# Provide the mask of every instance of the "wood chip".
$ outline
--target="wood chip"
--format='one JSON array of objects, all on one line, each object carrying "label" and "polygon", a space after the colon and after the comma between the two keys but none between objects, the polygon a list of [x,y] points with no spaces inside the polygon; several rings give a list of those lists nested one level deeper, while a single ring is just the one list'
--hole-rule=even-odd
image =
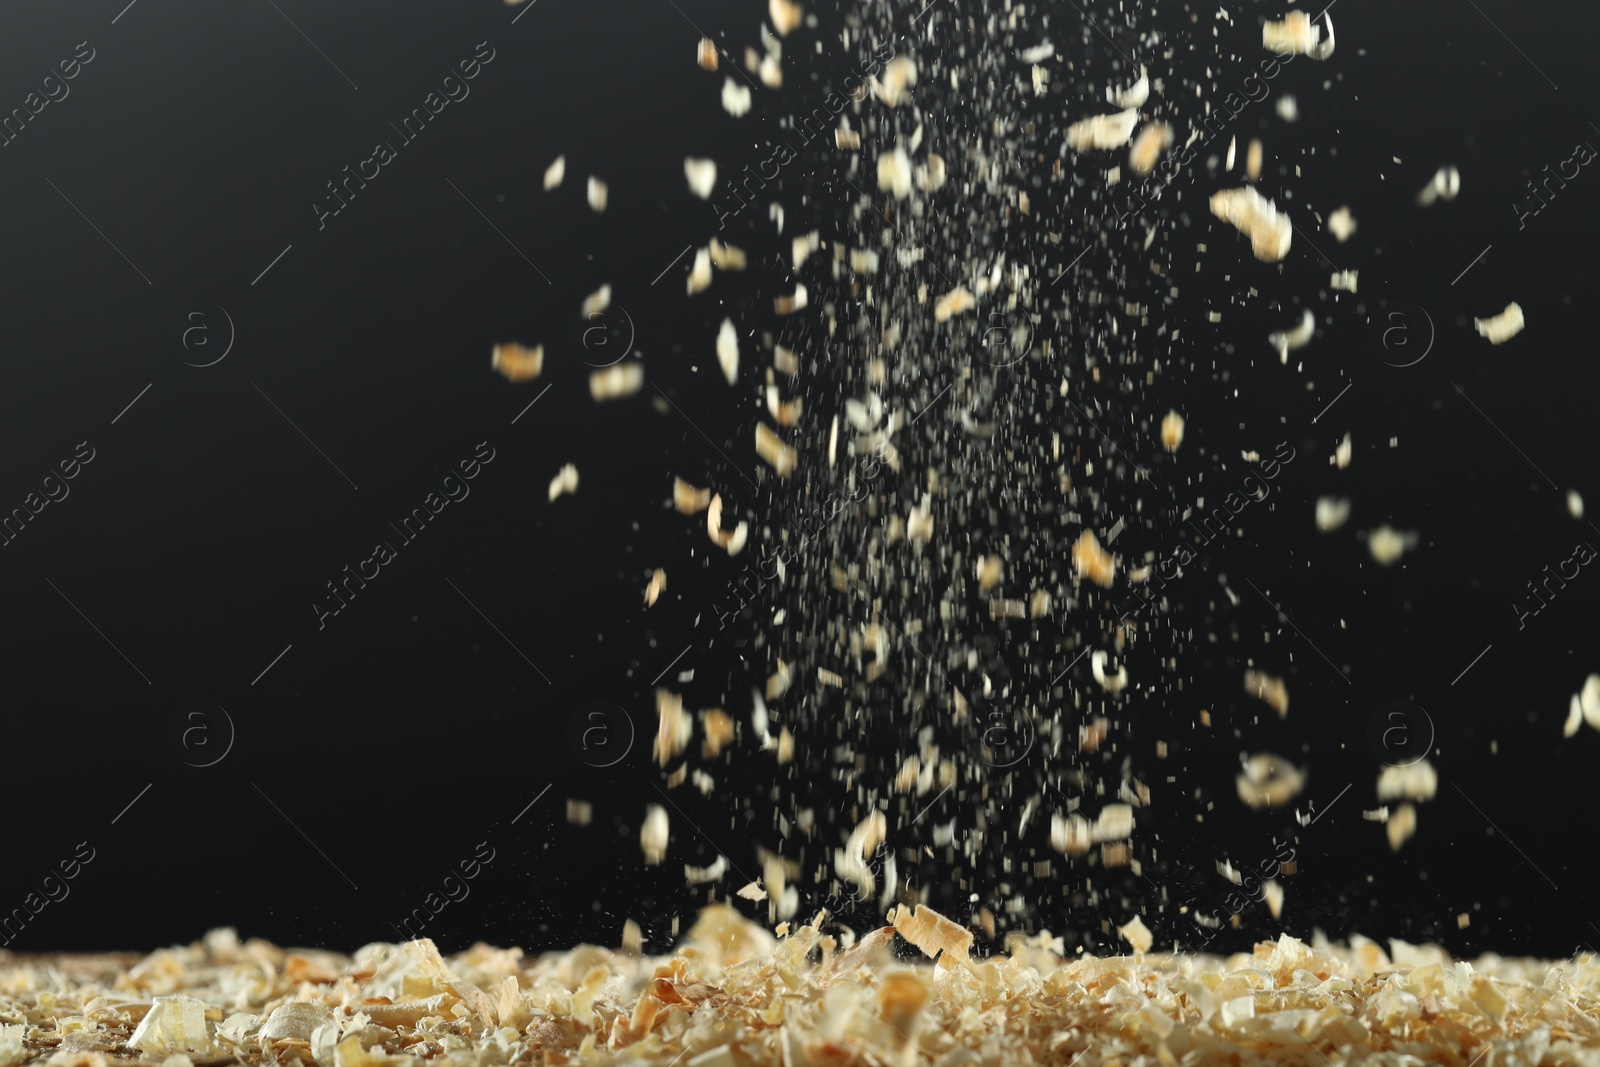
[{"label": "wood chip", "polygon": [[892,193],[895,199],[904,199],[911,193],[913,174],[909,159],[903,148],[897,147],[891,152],[887,152],[879,156],[877,167],[878,190]]},{"label": "wood chip", "polygon": [[1284,680],[1259,671],[1249,670],[1244,675],[1244,688],[1247,693],[1265,702],[1277,712],[1281,718],[1286,718],[1289,706],[1289,694]]},{"label": "wood chip", "polygon": [[644,593],[644,602],[647,607],[653,606],[657,601],[661,593],[666,589],[667,583],[666,571],[658,568],[654,570]]},{"label": "wood chip", "polygon": [[1518,303],[1510,302],[1502,312],[1489,318],[1475,318],[1474,322],[1477,333],[1486,338],[1491,344],[1498,345],[1514,337],[1524,329],[1525,323],[1523,311]]},{"label": "wood chip", "polygon": [[1263,753],[1249,757],[1245,762],[1244,771],[1236,777],[1237,792],[1241,800],[1249,807],[1256,809],[1282,807],[1302,791],[1305,781],[1305,774],[1280,756]]},{"label": "wood chip", "polygon": [[710,262],[717,270],[732,271],[743,271],[747,265],[747,257],[745,252],[736,247],[723,244],[712,236],[708,249]]},{"label": "wood chip", "polygon": [[576,467],[571,464],[565,464],[549,484],[548,494],[549,500],[553,502],[561,496],[567,494],[574,494],[577,490],[579,483],[579,476]]},{"label": "wood chip", "polygon": [[1076,151],[1081,152],[1097,149],[1110,149],[1119,147],[1128,143],[1138,119],[1138,110],[1131,107],[1119,112],[1095,116],[1072,124],[1066,129],[1065,137],[1067,144]]},{"label": "wood chip", "polygon": [[936,957],[942,966],[950,967],[967,962],[974,935],[968,930],[925,905],[918,904],[913,909],[899,904],[890,916],[890,921],[899,935],[931,958]]},{"label": "wood chip", "polygon": [[1329,231],[1340,243],[1344,243],[1357,230],[1357,222],[1348,206],[1341,206],[1329,215],[1325,226]]},{"label": "wood chip", "polygon": [[1387,839],[1392,850],[1397,852],[1404,842],[1415,834],[1417,827],[1416,809],[1410,803],[1400,805],[1389,817],[1385,825]]},{"label": "wood chip", "polygon": [[1135,952],[1143,954],[1149,951],[1153,945],[1153,935],[1139,916],[1135,916],[1130,922],[1118,928],[1119,935],[1128,942]]},{"label": "wood chip", "polygon": [[800,26],[803,19],[803,8],[792,0],[768,0],[768,15],[775,31],[780,37],[785,36]]},{"label": "wood chip", "polygon": [[1424,759],[1410,764],[1399,766],[1386,766],[1380,773],[1377,782],[1377,796],[1380,801],[1400,799],[1417,800],[1428,800],[1436,796],[1438,781],[1437,772],[1428,760]]},{"label": "wood chip", "polygon": [[1145,124],[1133,140],[1129,154],[1129,168],[1139,174],[1148,174],[1153,170],[1163,151],[1172,144],[1173,136],[1172,129],[1167,123],[1156,121]]},{"label": "wood chip", "polygon": [[565,159],[564,155],[556,158],[546,169],[543,176],[543,186],[545,191],[550,191],[560,186],[564,180],[565,168]]},{"label": "wood chip", "polygon": [[508,380],[514,382],[532,381],[542,374],[544,354],[543,345],[538,345],[528,348],[516,343],[497,344],[492,348],[491,366]]},{"label": "wood chip", "polygon": [[750,88],[737,82],[731,78],[725,78],[721,96],[721,102],[724,109],[731,115],[735,117],[741,117],[750,111],[752,103],[752,93]]},{"label": "wood chip", "polygon": [[695,514],[709,506],[712,494],[709,489],[696,488],[680,478],[675,477],[673,495],[675,508],[682,514]]},{"label": "wood chip", "polygon": [[1185,421],[1182,415],[1175,410],[1170,410],[1163,420],[1161,426],[1161,438],[1163,446],[1168,453],[1175,453],[1181,445],[1184,437]]},{"label": "wood chip", "polygon": [[598,402],[625,397],[637,393],[644,383],[644,367],[639,361],[619,364],[592,372],[588,378],[592,399]]},{"label": "wood chip", "polygon": [[715,345],[718,362],[728,383],[732,385],[736,380],[739,361],[738,338],[730,318],[725,318],[720,326]]},{"label": "wood chip", "polygon": [[640,844],[644,854],[644,862],[648,865],[658,865],[665,860],[670,834],[669,818],[665,809],[658,805],[650,804],[647,809],[646,816],[640,830]]},{"label": "wood chip", "polygon": [[1250,238],[1254,255],[1263,262],[1276,262],[1284,259],[1290,247],[1293,231],[1289,217],[1276,209],[1273,202],[1264,198],[1252,187],[1246,186],[1235,189],[1219,191],[1211,196],[1209,203],[1211,213],[1230,223]]},{"label": "wood chip", "polygon": [[964,287],[958,287],[937,298],[933,316],[936,322],[945,322],[958,315],[975,307],[976,301],[972,293]]},{"label": "wood chip", "polygon": [[773,468],[780,477],[786,478],[793,473],[798,461],[798,453],[794,448],[786,444],[776,432],[765,424],[757,422],[755,430],[755,443],[758,456]]},{"label": "wood chip", "polygon": [[656,693],[657,701],[658,727],[652,747],[652,754],[659,766],[664,767],[685,749],[693,733],[693,718],[684,710],[682,697],[665,689],[658,689]]},{"label": "wood chip", "polygon": [[715,187],[717,172],[717,163],[711,159],[685,158],[684,163],[685,178],[692,194],[702,199],[709,199]]},{"label": "wood chip", "polygon": [[713,260],[708,249],[697,249],[689,272],[686,277],[686,288],[687,294],[692,296],[704,290],[710,286],[713,276],[712,272]]},{"label": "wood chip", "polygon": [[713,542],[727,551],[730,556],[736,556],[745,545],[748,535],[748,523],[741,520],[732,531],[723,530],[721,524],[723,505],[721,495],[716,493],[712,498],[707,509],[707,530]]},{"label": "wood chip", "polygon": [[1113,584],[1115,569],[1113,556],[1101,547],[1092,530],[1085,529],[1073,545],[1072,556],[1075,572],[1078,577],[1086,577],[1100,586],[1108,588]]},{"label": "wood chip", "polygon": [[1280,55],[1304,54],[1315,60],[1324,60],[1333,54],[1335,44],[1331,17],[1324,15],[1327,25],[1327,39],[1322,41],[1322,28],[1315,25],[1310,14],[1303,11],[1291,11],[1282,22],[1267,22],[1263,24],[1262,41],[1265,48]]}]

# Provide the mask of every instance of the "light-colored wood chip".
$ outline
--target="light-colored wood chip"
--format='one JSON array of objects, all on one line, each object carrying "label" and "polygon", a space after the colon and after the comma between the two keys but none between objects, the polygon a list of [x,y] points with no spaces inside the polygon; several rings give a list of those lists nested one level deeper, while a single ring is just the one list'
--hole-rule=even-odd
[{"label": "light-colored wood chip", "polygon": [[491,367],[512,382],[521,382],[534,380],[540,376],[543,368],[544,350],[542,345],[536,345],[530,348],[514,343],[504,343],[492,347]]}]

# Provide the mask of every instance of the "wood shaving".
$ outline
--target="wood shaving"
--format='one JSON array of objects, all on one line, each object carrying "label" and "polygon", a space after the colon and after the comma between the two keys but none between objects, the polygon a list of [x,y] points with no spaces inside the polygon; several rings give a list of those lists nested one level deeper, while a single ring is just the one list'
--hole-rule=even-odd
[{"label": "wood shaving", "polygon": [[747,265],[747,257],[745,252],[738,248],[730,245],[725,245],[713,237],[710,241],[708,250],[711,263],[717,270],[732,271],[743,271]]},{"label": "wood shaving", "polygon": [[669,819],[665,809],[658,805],[648,805],[646,816],[640,828],[640,844],[644,854],[644,862],[648,865],[658,865],[664,861],[669,841]]},{"label": "wood shaving", "polygon": [[895,199],[905,199],[911,192],[913,176],[912,169],[908,156],[903,148],[897,147],[891,152],[887,152],[879,156],[877,167],[877,180],[879,190],[891,193]]},{"label": "wood shaving", "polygon": [[546,169],[543,176],[543,187],[545,191],[550,191],[560,186],[564,180],[565,168],[565,159],[564,155],[556,158]]},{"label": "wood shaving", "polygon": [[718,362],[727,381],[731,386],[736,381],[739,359],[738,342],[737,335],[730,319],[724,318],[716,338],[715,346]]},{"label": "wood shaving", "polygon": [[1385,825],[1387,839],[1392,850],[1397,852],[1405,841],[1415,834],[1417,826],[1417,818],[1414,806],[1408,803],[1403,804],[1390,815]]},{"label": "wood shaving", "polygon": [[715,760],[729,744],[733,744],[733,715],[717,707],[701,712],[701,733],[704,738],[701,742],[701,760]]},{"label": "wood shaving", "polygon": [[492,348],[491,366],[509,381],[516,382],[532,381],[542,374],[544,354],[543,345],[538,345],[528,348],[516,343],[497,344]]},{"label": "wood shaving", "polygon": [[1305,783],[1305,774],[1279,755],[1260,753],[1245,760],[1243,772],[1236,777],[1236,786],[1239,797],[1247,806],[1254,809],[1282,807],[1301,792]]},{"label": "wood shaving", "polygon": [[1289,706],[1289,696],[1286,684],[1283,679],[1261,672],[1252,670],[1245,673],[1244,680],[1244,688],[1247,693],[1265,702],[1277,712],[1281,718],[1286,718]]},{"label": "wood shaving", "polygon": [[1118,928],[1119,935],[1138,953],[1147,953],[1153,945],[1153,935],[1139,916],[1135,916],[1130,922]]},{"label": "wood shaving", "polygon": [[972,293],[964,287],[957,287],[938,298],[935,305],[934,314],[935,321],[942,323],[976,306],[976,301]]},{"label": "wood shaving", "polygon": [[708,249],[697,249],[689,272],[686,277],[686,289],[687,295],[694,295],[704,290],[710,286],[713,277],[712,270],[713,261]]},{"label": "wood shaving", "polygon": [[915,63],[907,56],[901,55],[893,58],[886,64],[882,73],[875,83],[875,92],[881,101],[891,107],[896,107],[907,100],[909,88],[917,81],[917,69]]},{"label": "wood shaving", "polygon": [[592,210],[596,213],[604,213],[608,203],[608,187],[605,182],[594,176],[589,176],[587,184],[587,201]]},{"label": "wood shaving", "polygon": [[803,413],[803,398],[798,397],[791,401],[783,401],[776,385],[768,385],[765,391],[766,404],[768,412],[781,427],[791,428],[798,424]]},{"label": "wood shaving", "polygon": [[906,522],[906,537],[910,540],[924,542],[932,541],[934,524],[931,508],[931,496],[925,493],[921,504],[909,513]]},{"label": "wood shaving", "polygon": [[652,747],[652,754],[659,766],[663,767],[686,748],[693,731],[693,718],[684,710],[682,697],[665,689],[657,689],[657,700],[658,728]]},{"label": "wood shaving", "polygon": [[1267,22],[1263,24],[1262,41],[1265,48],[1280,55],[1304,54],[1315,60],[1327,59],[1334,51],[1335,43],[1331,17],[1324,15],[1327,25],[1327,38],[1324,42],[1321,37],[1322,29],[1314,24],[1311,15],[1303,11],[1293,11],[1288,14],[1282,22]]},{"label": "wood shaving", "polygon": [[782,72],[777,58],[769,54],[761,59],[758,69],[758,77],[767,88],[777,89],[782,87]]},{"label": "wood shaving", "polygon": [[1259,139],[1252,139],[1248,146],[1246,159],[1245,172],[1247,178],[1252,181],[1258,180],[1263,162],[1263,145]]},{"label": "wood shaving", "polygon": [[1299,324],[1291,330],[1269,333],[1268,342],[1279,354],[1281,364],[1287,364],[1287,353],[1303,347],[1313,338],[1317,319],[1310,309],[1305,309]]},{"label": "wood shaving", "polygon": [[1341,206],[1329,215],[1325,226],[1329,231],[1340,243],[1344,243],[1357,230],[1357,223],[1348,206]]},{"label": "wood shaving", "polygon": [[748,522],[740,521],[733,531],[722,530],[721,521],[723,506],[721,495],[717,494],[712,497],[707,509],[707,525],[708,533],[714,543],[727,551],[730,556],[735,556],[743,549],[748,536]]},{"label": "wood shaving", "polygon": [[694,195],[702,199],[709,199],[715,187],[717,172],[716,161],[709,159],[685,158],[684,163],[685,177],[690,190]]},{"label": "wood shaving", "polygon": [[755,445],[758,456],[775,470],[780,477],[787,478],[794,470],[798,462],[798,452],[792,447],[786,444],[778,434],[764,423],[757,423],[755,431]]},{"label": "wood shaving", "polygon": [[625,397],[637,393],[644,383],[644,366],[637,362],[619,364],[593,372],[589,375],[590,396],[597,402]]},{"label": "wood shaving", "polygon": [[1136,109],[1142,107],[1149,98],[1150,86],[1147,68],[1141,67],[1139,78],[1126,89],[1118,91],[1111,97],[1111,102],[1120,108],[1129,109]]},{"label": "wood shaving", "polygon": [[1453,200],[1459,192],[1460,184],[1460,173],[1454,166],[1445,165],[1440,167],[1428,184],[1416,195],[1417,202],[1424,207],[1429,206],[1439,199],[1447,201]]},{"label": "wood shaving", "polygon": [[818,231],[813,230],[806,234],[792,238],[791,243],[791,269],[797,271],[820,245],[820,236]]},{"label": "wood shaving", "polygon": [[969,931],[925,905],[918,904],[913,909],[900,904],[890,915],[890,923],[901,936],[931,958],[936,958],[940,967],[949,968],[965,964],[969,966],[968,957],[975,936]]},{"label": "wood shaving", "polygon": [[565,464],[549,484],[548,493],[549,500],[553,502],[561,496],[576,493],[579,483],[579,476],[576,467],[572,464]]},{"label": "wood shaving", "polygon": [[1092,531],[1085,529],[1073,545],[1072,556],[1075,572],[1078,577],[1087,577],[1100,586],[1108,588],[1112,585],[1115,573],[1115,568],[1113,556],[1103,549]]},{"label": "wood shaving", "polygon": [[1067,144],[1076,151],[1081,152],[1097,149],[1109,149],[1121,147],[1129,142],[1138,119],[1138,110],[1132,107],[1119,112],[1095,116],[1071,124],[1067,129],[1065,136]]},{"label": "wood shaving", "polygon": [[675,509],[684,514],[695,514],[709,506],[711,499],[711,490],[694,487],[680,478],[675,477],[673,496]]},{"label": "wood shaving", "polygon": [[1575,698],[1578,702],[1584,721],[1594,728],[1600,731],[1600,674],[1590,674],[1582,690]]},{"label": "wood shaving", "polygon": [[1105,669],[1108,658],[1107,651],[1097,649],[1090,654],[1091,674],[1099,685],[1108,692],[1119,692],[1127,686],[1129,677],[1125,666],[1120,666],[1115,674],[1107,674]]},{"label": "wood shaving", "polygon": [[1052,848],[1068,856],[1078,856],[1086,854],[1093,844],[1093,834],[1092,825],[1081,815],[1074,813],[1065,815],[1052,815],[1050,839]]},{"label": "wood shaving", "polygon": [[719,57],[714,41],[709,38],[703,37],[698,41],[696,58],[698,64],[702,69],[713,72],[718,69]]},{"label": "wood shaving", "polygon": [[775,310],[778,315],[789,315],[804,308],[808,305],[808,291],[806,285],[797,283],[794,293],[789,296],[779,296],[774,299]]},{"label": "wood shaving", "polygon": [[735,117],[741,117],[750,111],[752,103],[752,92],[748,86],[742,85],[730,78],[726,77],[721,94],[721,104],[727,112]]},{"label": "wood shaving", "polygon": [[1257,259],[1266,262],[1278,262],[1285,258],[1289,249],[1293,233],[1292,225],[1286,213],[1279,212],[1273,202],[1264,198],[1252,187],[1246,186],[1235,189],[1220,191],[1212,195],[1209,202],[1211,213],[1230,223],[1250,238],[1253,252]]},{"label": "wood shaving", "polygon": [[1164,449],[1170,453],[1175,453],[1181,445],[1184,437],[1185,421],[1182,415],[1175,410],[1170,410],[1163,420],[1161,426],[1161,439]]},{"label": "wood shaving", "polygon": [[876,875],[868,863],[868,858],[875,853],[887,835],[887,822],[883,812],[874,810],[853,829],[843,849],[835,850],[834,870],[837,876],[856,885],[861,892],[869,897],[876,894]]},{"label": "wood shaving", "polygon": [[1349,467],[1353,454],[1353,449],[1351,435],[1346,432],[1337,447],[1332,461],[1340,471]]},{"label": "wood shaving", "polygon": [[1491,344],[1498,345],[1514,337],[1524,329],[1525,323],[1523,311],[1518,303],[1511,301],[1499,315],[1486,318],[1475,318],[1474,323],[1477,333],[1488,340]]},{"label": "wood shaving", "polygon": [[1262,896],[1273,919],[1277,920],[1281,918],[1284,900],[1284,888],[1277,882],[1273,880],[1267,880],[1261,886]]},{"label": "wood shaving", "polygon": [[1318,498],[1316,505],[1316,525],[1320,531],[1331,532],[1341,527],[1348,519],[1351,508],[1350,499],[1327,496]]},{"label": "wood shaving", "polygon": [[1380,801],[1400,799],[1419,800],[1431,799],[1436,795],[1438,782],[1436,769],[1425,759],[1410,764],[1399,766],[1386,766],[1377,779],[1377,796]]},{"label": "wood shaving", "polygon": [[784,36],[800,26],[803,18],[803,10],[800,5],[789,0],[768,0],[768,13],[774,29],[779,36]]},{"label": "wood shaving", "polygon": [[605,311],[610,306],[611,298],[611,288],[609,284],[605,284],[585,298],[582,307],[582,314],[586,320]]},{"label": "wood shaving", "polygon": [[661,593],[666,589],[667,583],[666,571],[658,568],[654,570],[644,593],[644,602],[647,607],[653,606],[657,601]]},{"label": "wood shaving", "polygon": [[1171,127],[1165,122],[1156,121],[1145,124],[1133,140],[1129,154],[1129,167],[1138,174],[1148,174],[1153,170],[1162,152],[1172,144],[1173,136]]},{"label": "wood shaving", "polygon": [[800,369],[798,356],[790,349],[778,344],[774,349],[773,363],[774,369],[788,376],[792,377],[798,374]]},{"label": "wood shaving", "polygon": [[1387,525],[1383,525],[1369,534],[1367,540],[1369,551],[1373,559],[1383,566],[1390,566],[1397,562],[1406,552],[1415,548],[1418,542],[1417,533],[1410,531],[1399,531]]}]

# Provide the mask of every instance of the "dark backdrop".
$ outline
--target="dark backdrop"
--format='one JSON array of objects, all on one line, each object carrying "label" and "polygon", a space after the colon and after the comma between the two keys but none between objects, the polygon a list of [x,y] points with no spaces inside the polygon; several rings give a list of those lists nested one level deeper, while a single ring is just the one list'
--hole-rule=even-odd
[{"label": "dark backdrop", "polygon": [[[665,869],[641,871],[636,826],[654,791],[652,683],[668,668],[701,707],[748,688],[735,633],[717,634],[708,607],[730,570],[665,506],[673,473],[702,481],[746,438],[750,413],[727,405],[709,353],[720,309],[683,300],[681,251],[713,231],[715,212],[683,191],[683,156],[759,161],[785,107],[768,91],[742,122],[718,107],[720,81],[692,64],[699,26],[738,52],[755,39],[764,4],[731,0],[576,0],[347,3],[101,1],[9,6],[0,21],[0,106],[16,107],[86,40],[94,57],[0,154],[5,278],[0,397],[0,507],[18,507],[84,441],[94,457],[0,554],[7,687],[3,701],[6,835],[0,915],[21,907],[60,863],[88,855],[64,898],[32,915],[12,949],[147,948],[232,923],[244,934],[348,948],[383,937],[463,862],[493,856],[424,930],[450,949],[480,938],[541,948],[615,939],[633,916],[658,947],[704,894],[683,887],[680,866],[715,854],[681,823]],[[1395,369],[1350,316],[1305,356],[1325,363],[1313,396],[1256,341],[1282,319],[1248,311],[1205,322],[1241,283],[1221,276],[1184,277],[1176,318],[1254,384],[1245,413],[1226,382],[1192,382],[1190,431],[1230,448],[1229,420],[1281,423],[1303,457],[1244,539],[1219,547],[1193,598],[1259,585],[1295,622],[1282,626],[1264,599],[1240,607],[1239,622],[1292,646],[1294,713],[1265,737],[1174,739],[1188,759],[1149,817],[1165,830],[1148,920],[1183,941],[1175,903],[1216,909],[1227,892],[1212,864],[1270,857],[1270,827],[1231,798],[1239,748],[1274,748],[1314,765],[1307,798],[1328,814],[1300,832],[1288,928],[1442,940],[1454,950],[1565,953],[1597,935],[1586,820],[1600,735],[1559,736],[1568,697],[1600,663],[1589,571],[1519,632],[1511,606],[1527,581],[1600,534],[1565,514],[1568,486],[1597,503],[1592,247],[1600,179],[1588,167],[1520,230],[1512,204],[1528,178],[1599,138],[1591,5],[1342,0],[1335,59],[1285,72],[1304,117],[1288,130],[1258,109],[1244,124],[1333,155],[1304,180],[1320,202],[1350,201],[1361,225],[1351,244],[1316,243],[1359,274],[1363,306],[1403,309],[1425,361]],[[1360,809],[1374,807],[1369,727],[1390,699],[1426,710],[1443,781],[1415,839],[1395,857]],[[464,100],[450,105],[323,229],[312,204],[482,42],[494,51]],[[609,344],[632,344],[673,403],[591,404],[578,302],[604,281],[617,293]],[[323,629],[311,604],[485,440],[495,459]],[[1353,484],[1363,528],[1389,517],[1424,537],[1405,567],[1375,575],[1353,537],[1334,550],[1310,528],[1314,497]],[[546,376],[515,387],[488,370],[492,342],[545,340]],[[1225,647],[1184,663],[1221,707],[1241,705],[1237,665]],[[747,836],[719,800],[695,809],[716,846],[753,873]],[[1531,324],[1514,344],[1492,350],[1470,328],[1514,298]],[[1424,213],[1409,200],[1444,160],[1462,168],[1461,198]],[[787,45],[788,94],[812,93],[814,29]],[[1097,47],[1072,5],[1051,5],[1051,35],[1075,47]],[[1345,429],[1354,433],[1359,482],[1335,482],[1325,460]],[[1099,926],[1046,908],[1036,920],[1104,950]],[[578,497],[547,505],[545,485],[566,461],[583,474]],[[1166,25],[1209,35],[1212,11],[1160,4]],[[648,568],[667,566],[671,592],[648,615],[639,600]],[[610,210],[596,217],[582,201],[587,174],[610,182]],[[1218,948],[1272,932],[1258,905]],[[1330,268],[1309,253],[1293,269],[1309,293]],[[546,195],[539,176],[564,152],[566,185]],[[568,796],[594,803],[590,827],[566,823]],[[1246,4],[1241,25],[1279,10]]]}]

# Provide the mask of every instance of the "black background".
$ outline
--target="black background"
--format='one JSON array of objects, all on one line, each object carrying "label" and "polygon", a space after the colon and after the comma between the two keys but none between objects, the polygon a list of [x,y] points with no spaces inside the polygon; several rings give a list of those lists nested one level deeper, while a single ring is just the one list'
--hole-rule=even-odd
[{"label": "black background", "polygon": [[[654,792],[652,682],[670,665],[697,707],[749,689],[735,633],[717,633],[708,605],[732,568],[666,506],[674,473],[705,485],[727,469],[702,432],[744,467],[752,407],[729,403],[710,351],[722,299],[770,300],[759,277],[686,303],[678,254],[716,229],[716,212],[684,191],[683,156],[714,156],[729,170],[764,159],[789,100],[818,96],[837,10],[785,42],[786,86],[736,121],[717,104],[722,79],[693,65],[697,25],[738,54],[756,41],[764,4],[678,0],[305,4],[299,1],[10,4],[0,22],[0,107],[14,107],[85,39],[96,57],[0,156],[5,218],[0,507],[16,507],[83,440],[96,458],[0,555],[7,683],[3,704],[6,824],[0,914],[9,913],[85,840],[96,858],[12,943],[12,949],[149,948],[231,923],[245,935],[345,948],[382,937],[485,840],[496,858],[424,931],[452,949],[478,938],[539,948],[616,939],[631,916],[659,947],[698,900],[677,866],[723,853],[757,874],[751,842],[709,802],[659,871],[640,868],[636,827]],[[1191,739],[1192,706],[1169,709],[1187,758],[1154,810],[1166,844],[1145,873],[1213,911],[1227,894],[1212,862],[1266,859],[1288,816],[1243,813],[1230,794],[1239,750],[1279,750],[1313,766],[1306,800],[1339,806],[1301,833],[1285,928],[1439,940],[1455,951],[1566,953],[1598,936],[1588,819],[1600,734],[1559,737],[1569,696],[1600,663],[1589,570],[1520,633],[1511,606],[1527,581],[1600,534],[1565,513],[1568,486],[1598,505],[1593,249],[1600,181],[1590,166],[1520,231],[1512,204],[1527,178],[1599,139],[1592,5],[1342,0],[1335,57],[1284,72],[1303,118],[1287,128],[1261,104],[1239,121],[1320,154],[1295,186],[1320,203],[1350,202],[1361,227],[1348,245],[1301,227],[1360,282],[1360,307],[1405,300],[1432,320],[1433,349],[1416,367],[1387,367],[1350,312],[1303,354],[1320,365],[1314,392],[1257,340],[1292,317],[1247,311],[1205,321],[1254,277],[1184,276],[1175,319],[1235,377],[1190,383],[1190,434],[1223,452],[1281,429],[1299,451],[1277,494],[1182,595],[1217,602],[1253,582],[1295,621],[1273,637],[1293,648],[1294,712],[1241,742],[1226,729]],[[1374,807],[1369,720],[1393,698],[1428,710],[1442,786],[1398,857],[1360,810]],[[485,439],[497,458],[398,560],[320,631],[310,604]],[[344,211],[319,230],[312,202],[484,40],[496,58]],[[581,299],[610,282],[659,393],[598,407],[587,398]],[[1400,568],[1377,570],[1355,538],[1320,539],[1309,518],[1317,495],[1353,493],[1359,526],[1419,528],[1423,544]],[[610,769],[586,767],[570,738],[595,700],[622,707],[638,736]],[[1266,5],[1243,5],[1230,27],[1202,8],[1161,3],[1151,15],[1177,35],[1239,34],[1247,55]],[[1188,661],[1198,706],[1244,707],[1227,643]],[[545,377],[515,387],[488,370],[489,345],[511,339],[547,344]],[[1520,301],[1530,328],[1511,345],[1490,348],[1470,320]],[[1424,212],[1411,197],[1446,160],[1462,168],[1461,197]],[[1051,5],[1052,38],[1070,48],[1103,48],[1071,5]],[[1329,266],[1302,244],[1285,267],[1289,289],[1325,286]],[[1035,921],[1097,948],[1112,947],[1098,926],[1044,912]],[[545,485],[567,461],[582,471],[579,495],[549,505]],[[1258,905],[1213,948],[1276,932]],[[202,745],[177,743],[193,700],[213,704]],[[1352,476],[1338,481],[1326,458],[1347,429],[1357,444]],[[639,593],[653,566],[670,572],[669,596],[646,614]],[[1260,596],[1235,609],[1242,628],[1280,629]],[[611,185],[604,216],[583,203],[589,173]],[[566,825],[566,797],[595,803],[592,827]],[[567,182],[547,195],[540,174],[564,152]],[[225,339],[224,308],[237,334],[226,360],[200,370]],[[184,329],[204,321],[213,347],[184,349]],[[1160,933],[1159,891],[1132,879]]]}]

